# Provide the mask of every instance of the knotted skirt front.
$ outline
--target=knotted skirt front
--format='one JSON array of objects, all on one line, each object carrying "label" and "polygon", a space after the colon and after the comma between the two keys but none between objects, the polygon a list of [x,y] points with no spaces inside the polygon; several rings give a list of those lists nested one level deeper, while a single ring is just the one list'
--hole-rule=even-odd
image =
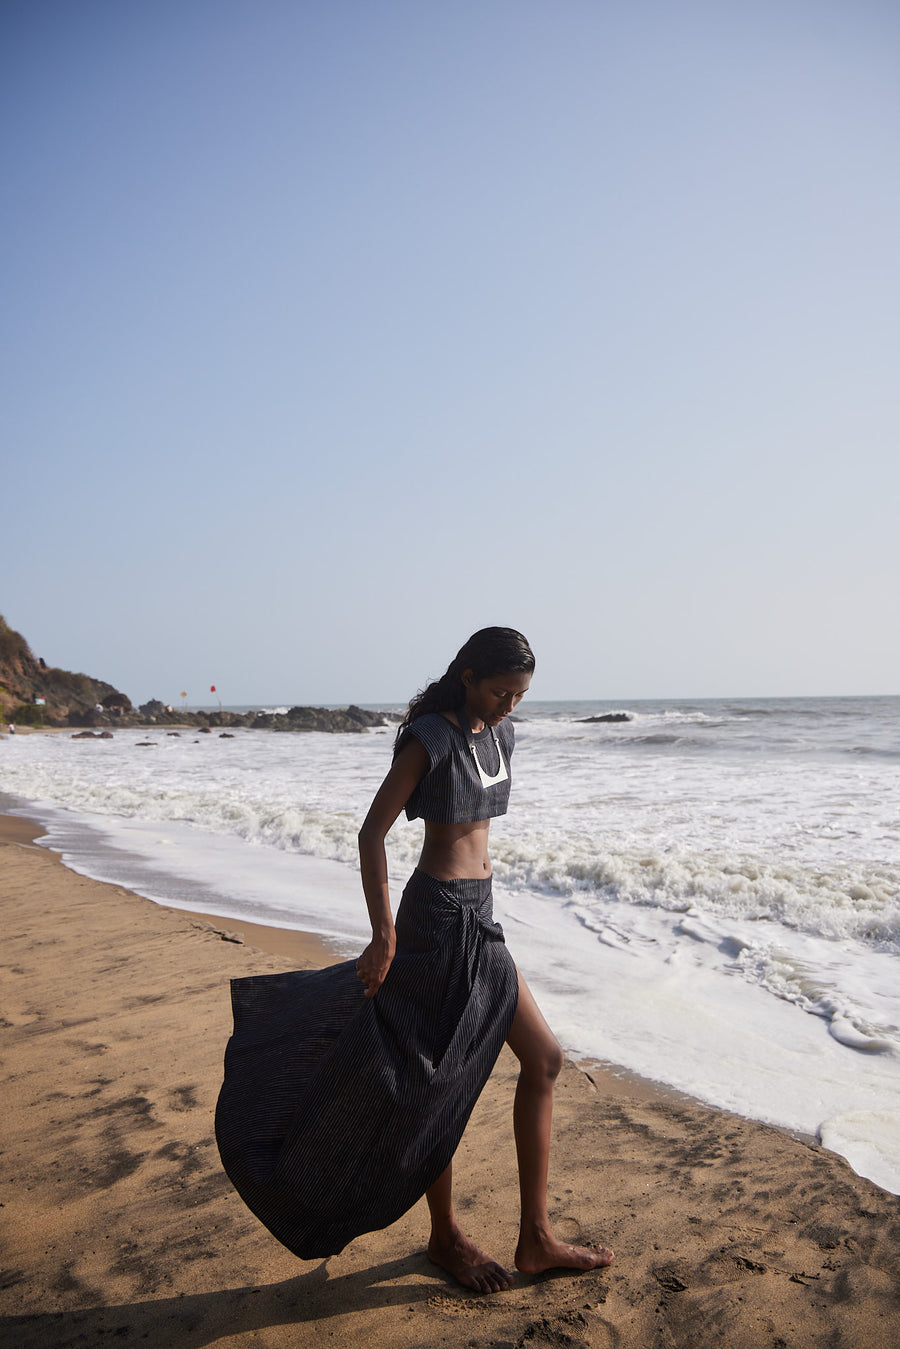
[{"label": "knotted skirt front", "polygon": [[450,1163],[474,1106],[511,1027],[517,1004],[517,973],[499,925],[493,921],[490,879],[438,880],[416,870],[406,886],[396,917],[397,949],[386,979],[373,999],[366,998],[352,960],[320,970],[248,977],[231,981],[234,1030],[225,1052],[225,1077],[216,1112],[216,1136],[224,1168],[246,1204],[284,1245],[305,1260],[337,1254],[356,1235],[388,1226],[410,1208]]}]

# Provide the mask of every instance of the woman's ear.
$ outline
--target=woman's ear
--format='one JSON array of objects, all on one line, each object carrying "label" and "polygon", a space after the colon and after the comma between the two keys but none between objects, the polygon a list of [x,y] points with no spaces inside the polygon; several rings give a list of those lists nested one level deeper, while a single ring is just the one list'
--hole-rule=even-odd
[{"label": "woman's ear", "polygon": [[474,681],[473,673],[471,669],[466,669],[461,674],[460,679],[466,689],[471,688]]}]

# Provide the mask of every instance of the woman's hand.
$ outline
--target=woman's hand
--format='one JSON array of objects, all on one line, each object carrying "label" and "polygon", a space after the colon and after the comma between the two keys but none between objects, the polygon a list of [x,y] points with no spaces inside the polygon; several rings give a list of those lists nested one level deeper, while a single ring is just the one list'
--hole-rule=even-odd
[{"label": "woman's hand", "polygon": [[365,997],[373,998],[384,981],[393,959],[396,943],[383,939],[373,939],[365,949],[356,963],[357,977],[365,988]]}]

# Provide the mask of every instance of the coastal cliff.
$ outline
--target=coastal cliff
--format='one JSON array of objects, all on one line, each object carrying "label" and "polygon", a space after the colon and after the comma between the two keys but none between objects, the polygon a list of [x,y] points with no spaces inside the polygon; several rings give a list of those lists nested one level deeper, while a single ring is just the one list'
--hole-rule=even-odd
[{"label": "coastal cliff", "polygon": [[297,706],[285,713],[172,710],[157,698],[135,709],[129,697],[107,682],[82,674],[48,666],[42,658],[34,656],[26,639],[0,616],[0,715],[4,724],[10,722],[23,726],[106,728],[160,725],[190,727],[200,730],[242,727],[280,731],[362,732],[370,727],[382,727],[387,724],[385,716],[353,706],[343,709]]},{"label": "coastal cliff", "polygon": [[[34,656],[26,639],[0,616],[0,708],[4,722],[13,721],[23,725],[88,725],[81,717],[93,715],[102,720],[102,716],[94,710],[101,705],[106,716],[125,717],[133,711],[130,699],[110,684],[87,675],[48,666],[42,658]],[[37,704],[36,699],[44,699],[44,704]]]}]

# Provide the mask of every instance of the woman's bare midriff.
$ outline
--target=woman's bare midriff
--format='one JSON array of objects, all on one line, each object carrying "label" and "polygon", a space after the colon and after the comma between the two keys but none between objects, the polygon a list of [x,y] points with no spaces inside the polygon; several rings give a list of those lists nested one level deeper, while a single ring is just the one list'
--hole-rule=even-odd
[{"label": "woman's bare midriff", "polygon": [[438,880],[448,880],[469,878],[482,879],[491,876],[491,864],[488,852],[489,819],[463,824],[442,824],[426,821],[424,842],[418,863],[419,869]]}]

